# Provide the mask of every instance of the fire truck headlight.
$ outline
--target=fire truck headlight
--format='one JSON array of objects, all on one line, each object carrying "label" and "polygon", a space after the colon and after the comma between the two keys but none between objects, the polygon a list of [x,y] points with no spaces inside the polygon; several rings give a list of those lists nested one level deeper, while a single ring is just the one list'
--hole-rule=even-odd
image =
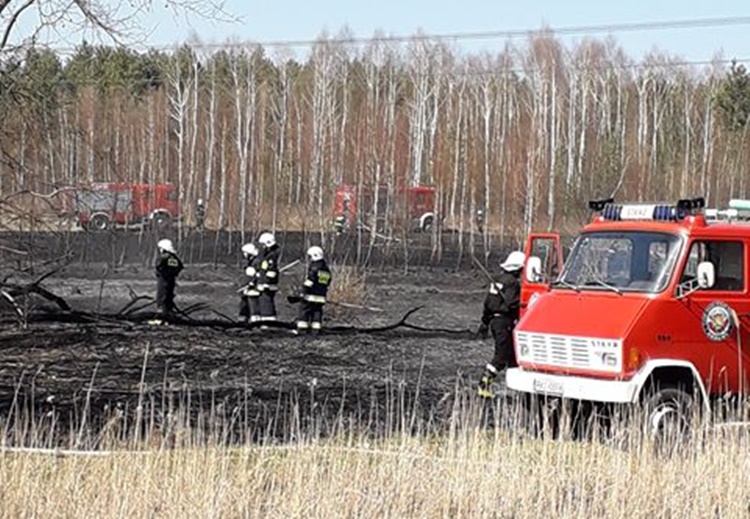
[{"label": "fire truck headlight", "polygon": [[615,367],[617,364],[617,355],[612,352],[601,352],[599,356],[602,366],[607,367]]},{"label": "fire truck headlight", "polygon": [[529,348],[528,344],[524,344],[526,343],[520,345],[519,350],[519,355],[522,357],[527,357],[529,354]]}]

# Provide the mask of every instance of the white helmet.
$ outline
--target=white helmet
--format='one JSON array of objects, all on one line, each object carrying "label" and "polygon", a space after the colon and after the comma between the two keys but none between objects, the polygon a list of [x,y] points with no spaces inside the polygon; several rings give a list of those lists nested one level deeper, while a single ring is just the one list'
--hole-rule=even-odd
[{"label": "white helmet", "polygon": [[242,252],[245,257],[254,257],[258,255],[258,250],[256,246],[252,243],[247,243],[242,246]]},{"label": "white helmet", "polygon": [[198,199],[197,204],[199,205],[203,205],[204,203],[203,199]]},{"label": "white helmet", "polygon": [[275,238],[273,234],[269,232],[265,232],[260,235],[258,242],[259,241],[263,246],[268,247],[274,246],[276,242]]},{"label": "white helmet", "polygon": [[324,252],[322,248],[318,246],[311,246],[307,251],[308,257],[313,261],[318,261],[323,260],[324,256]]},{"label": "white helmet", "polygon": [[168,252],[174,254],[176,253],[174,246],[171,240],[167,239],[161,239],[157,244],[157,248],[161,251]]},{"label": "white helmet", "polygon": [[512,251],[507,257],[505,261],[500,265],[502,269],[510,272],[517,271],[523,268],[525,261],[525,254],[521,251]]}]

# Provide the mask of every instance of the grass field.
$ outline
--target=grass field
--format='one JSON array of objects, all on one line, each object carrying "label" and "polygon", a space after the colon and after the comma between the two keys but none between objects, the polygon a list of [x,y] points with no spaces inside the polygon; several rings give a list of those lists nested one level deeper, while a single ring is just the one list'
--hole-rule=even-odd
[{"label": "grass field", "polygon": [[[467,405],[456,407],[446,425],[436,429],[395,406],[388,430],[373,434],[362,424],[349,423],[342,415],[326,437],[316,433],[317,427],[289,431],[290,443],[229,444],[207,430],[178,426],[177,440],[166,441],[158,428],[148,424],[140,435],[125,430],[100,442],[100,449],[80,452],[33,450],[44,445],[44,431],[37,429],[38,442],[28,435],[24,449],[6,449],[0,456],[0,508],[2,517],[551,517],[745,517],[750,515],[749,436],[740,428],[716,428],[700,430],[672,456],[655,455],[649,443],[530,438],[512,424],[513,409],[487,409],[466,398]],[[618,433],[632,433],[633,423]],[[488,415],[505,417],[498,424]]]}]

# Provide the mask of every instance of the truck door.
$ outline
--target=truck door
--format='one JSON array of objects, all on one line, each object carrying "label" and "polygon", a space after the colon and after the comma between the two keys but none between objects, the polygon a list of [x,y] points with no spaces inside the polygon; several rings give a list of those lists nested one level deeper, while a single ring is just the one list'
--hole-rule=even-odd
[{"label": "truck door", "polygon": [[[710,288],[695,291],[680,300],[680,310],[682,314],[671,312],[673,319],[677,324],[672,334],[679,345],[679,351],[693,363],[705,377],[710,393],[748,391],[750,378],[750,299],[748,292],[748,257],[747,242],[740,238],[695,240],[691,243],[687,259],[681,275],[681,283],[694,278],[697,264],[703,261],[709,261],[715,266],[715,284]],[[732,312],[737,314],[740,324],[739,335]]]},{"label": "truck door", "polygon": [[563,264],[563,254],[559,234],[555,233],[533,233],[528,236],[525,248],[525,252],[527,260],[532,257],[540,258],[541,264],[541,275],[536,282],[529,281],[526,275],[522,276],[521,293],[521,313],[523,314],[533,294],[547,291],[550,283],[561,271]]}]

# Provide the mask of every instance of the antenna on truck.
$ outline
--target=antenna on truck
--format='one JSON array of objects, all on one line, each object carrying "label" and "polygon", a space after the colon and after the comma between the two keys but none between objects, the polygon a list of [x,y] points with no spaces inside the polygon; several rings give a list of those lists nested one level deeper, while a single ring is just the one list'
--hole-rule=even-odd
[{"label": "antenna on truck", "polygon": [[614,198],[610,198],[598,200],[592,200],[588,202],[589,210],[596,212],[602,212],[606,206],[614,203]]}]

